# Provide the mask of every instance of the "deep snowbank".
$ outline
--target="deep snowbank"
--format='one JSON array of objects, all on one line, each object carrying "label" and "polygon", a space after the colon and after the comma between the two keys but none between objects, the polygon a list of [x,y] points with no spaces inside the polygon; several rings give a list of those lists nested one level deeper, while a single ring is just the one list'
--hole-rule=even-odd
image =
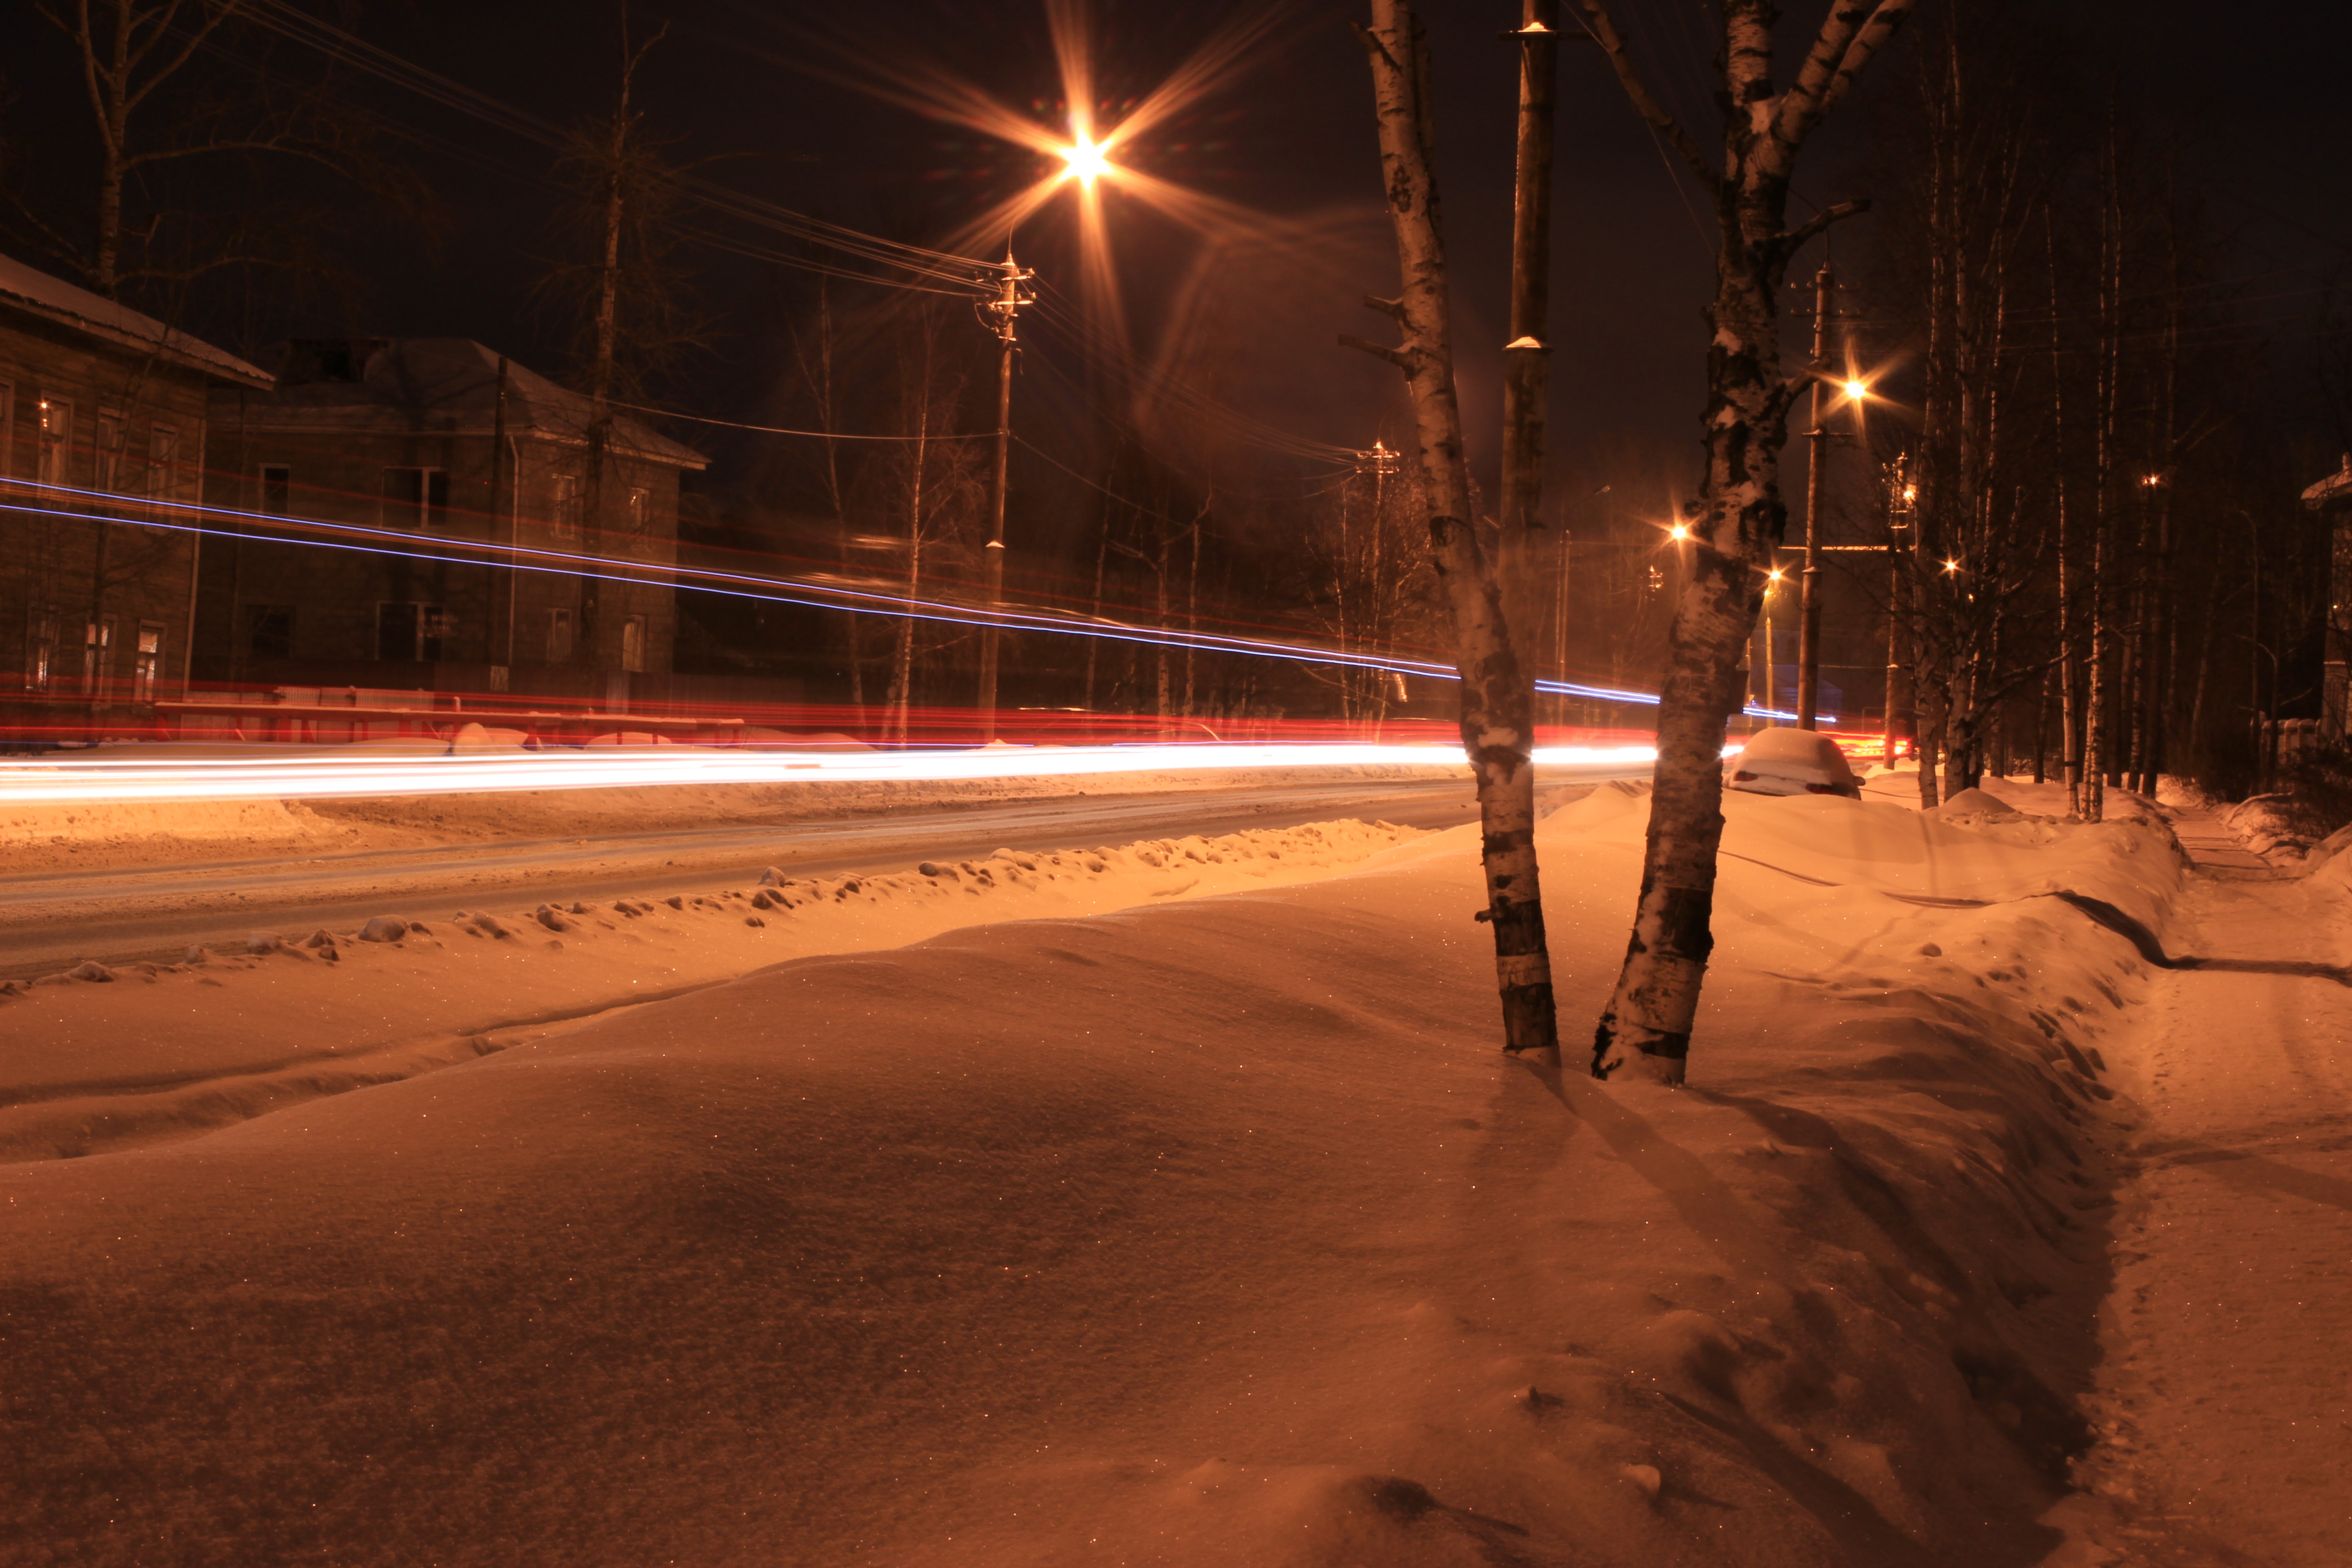
[{"label": "deep snowbank", "polygon": [[[179,1144],[0,1169],[7,1403],[0,1417],[0,1553],[21,1563],[2030,1563],[2056,1540],[2032,1522],[2079,1436],[2067,1404],[2091,1343],[2102,1183],[2083,1136],[2107,1110],[2097,1039],[2145,973],[2130,943],[2046,892],[2074,890],[2161,929],[2179,858],[2146,826],[1962,827],[1876,803],[1732,798],[1709,996],[1686,1092],[1606,1087],[1499,1058],[1472,833],[1433,836],[1360,872],[1290,888],[1090,918],[986,925],[887,952],[803,958],[421,1079],[313,1102]],[[1607,788],[1543,826],[1548,905],[1571,1029],[1612,980],[1639,861],[1642,802]]]}]

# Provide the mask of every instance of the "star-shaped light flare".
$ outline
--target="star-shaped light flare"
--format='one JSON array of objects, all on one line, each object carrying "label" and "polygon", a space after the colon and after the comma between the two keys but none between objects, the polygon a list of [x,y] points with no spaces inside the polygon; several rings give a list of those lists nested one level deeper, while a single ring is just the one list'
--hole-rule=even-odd
[{"label": "star-shaped light flare", "polygon": [[894,54],[887,62],[844,43],[839,51],[858,68],[857,84],[877,96],[932,119],[952,122],[1036,153],[1045,163],[1044,175],[944,240],[942,247],[969,255],[990,254],[1061,194],[1071,193],[1077,209],[1087,304],[1123,342],[1125,334],[1102,204],[1108,189],[1137,198],[1200,231],[1265,234],[1268,216],[1148,174],[1119,161],[1118,150],[1233,85],[1247,69],[1276,53],[1267,45],[1293,11],[1283,4],[1246,9],[1212,37],[1111,125],[1100,125],[1089,0],[1044,0],[1066,110],[1066,122],[1054,125],[1001,100],[936,61]]}]

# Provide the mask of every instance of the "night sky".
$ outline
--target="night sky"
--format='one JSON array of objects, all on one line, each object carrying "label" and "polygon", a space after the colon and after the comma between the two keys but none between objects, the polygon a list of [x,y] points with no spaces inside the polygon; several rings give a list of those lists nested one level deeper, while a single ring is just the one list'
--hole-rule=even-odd
[{"label": "night sky", "polygon": [[[1285,431],[1354,447],[1404,434],[1394,373],[1332,344],[1337,332],[1384,330],[1355,299],[1394,289],[1394,258],[1381,206],[1366,69],[1344,24],[1357,6],[1292,5],[1249,67],[1131,155],[1170,179],[1291,224],[1278,247],[1242,231],[1202,237],[1114,195],[1108,202],[1136,352],[1145,360],[1212,347],[1217,395]],[[877,0],[854,7],[730,0],[638,1],[627,15],[638,34],[670,24],[640,79],[648,129],[722,181],[800,210],[900,237],[931,240],[1034,175],[1035,157],[876,100],[845,81],[845,47],[874,66],[931,58],[1013,103],[1053,104],[1060,91],[1043,5]],[[2088,77],[2113,79],[2183,131],[2208,172],[2243,315],[2269,341],[2278,417],[2292,428],[2323,425],[2308,369],[2318,288],[2352,234],[2336,194],[2352,149],[2336,71],[2352,46],[2352,16],[2339,7],[2287,8],[2260,27],[2225,25],[2209,6],[2103,0],[2070,6]],[[1554,455],[1618,431],[1679,442],[1695,432],[1710,259],[1704,205],[1625,103],[1596,48],[1563,47],[1554,300]],[[276,330],[472,336],[551,370],[562,368],[565,327],[525,299],[551,248],[546,151],[383,83],[358,79],[353,89],[388,119],[427,138],[413,153],[436,205],[433,243],[400,230],[369,236],[358,264],[371,295],[344,319],[286,321]],[[1515,50],[1497,35],[1517,21],[1515,4],[1483,0],[1427,7],[1441,90],[1440,147],[1457,300],[1456,343],[1475,461],[1493,463],[1507,252]],[[414,62],[561,123],[606,106],[616,77],[622,10],[615,3],[387,1],[341,14],[362,35]],[[665,397],[683,411],[753,421],[778,416],[782,310],[801,281],[770,265],[706,249],[688,252],[713,343]],[[1212,33],[1264,5],[1106,4],[1095,13],[1103,97],[1146,91]],[[1706,140],[1710,20],[1704,5],[1621,0],[1619,14],[1662,92]],[[55,37],[16,7],[10,121],[45,147],[69,149],[87,120]],[[1870,194],[1852,173],[1868,133],[1871,79],[1811,153],[1800,195],[1817,202]],[[1065,202],[1029,222],[1020,247],[1066,295],[1078,290]],[[723,487],[735,437],[700,426]],[[1817,6],[1798,5],[1781,30],[1793,50]],[[304,50],[281,43],[272,68],[299,73]],[[1866,247],[1867,219],[1838,243]]]}]

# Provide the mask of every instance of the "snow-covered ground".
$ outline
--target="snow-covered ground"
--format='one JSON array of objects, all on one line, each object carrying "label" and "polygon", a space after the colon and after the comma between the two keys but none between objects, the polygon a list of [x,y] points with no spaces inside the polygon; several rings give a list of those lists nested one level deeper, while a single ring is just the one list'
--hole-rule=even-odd
[{"label": "snow-covered ground", "polygon": [[11,997],[0,1061],[0,1160],[63,1157],[189,1135],[320,1095],[396,1080],[535,1040],[612,1011],[709,985],[793,958],[890,949],[982,921],[1068,917],[1315,879],[1417,836],[1412,829],[1348,821],[1046,855],[1013,851],[883,876],[794,877],[778,869],[692,895],[515,907],[493,900],[415,921],[383,917],[359,928],[259,930],[233,943],[188,948],[183,963],[77,964],[46,973],[0,973],[0,1005]]},{"label": "snow-covered ground", "polygon": [[[866,889],[781,912],[714,905],[466,934],[452,921],[404,942],[212,962],[192,973],[56,984],[0,1002],[0,1094],[22,1110],[146,1057],[144,1092],[173,1095],[173,1038],[184,1062],[286,1073],[287,1099],[181,1123],[177,1138],[0,1166],[0,1552],[8,1563],[1715,1564],[2328,1562],[2342,1505],[2345,1208],[2336,1045],[2345,988],[2319,970],[2158,967],[2182,953],[2340,963],[2342,886],[2193,883],[2161,823],[1932,817],[1887,800],[1730,798],[1714,967],[1685,1091],[1601,1084],[1498,1056],[1474,829],[1331,847],[1305,880],[1241,880],[1097,913],[1040,867],[978,896],[933,876],[870,900],[937,923],[845,941]],[[730,978],[349,1093],[320,1047],[530,998],[527,973],[706,962]],[[1647,802],[1608,785],[1542,825],[1547,909],[1571,1037],[1615,976]],[[2193,1208],[2202,1249],[2158,1266]]]}]

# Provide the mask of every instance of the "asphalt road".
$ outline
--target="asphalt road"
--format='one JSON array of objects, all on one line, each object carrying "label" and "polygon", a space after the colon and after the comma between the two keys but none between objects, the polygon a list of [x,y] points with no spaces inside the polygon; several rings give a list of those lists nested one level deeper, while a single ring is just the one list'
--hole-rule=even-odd
[{"label": "asphalt road", "polygon": [[[572,839],[462,844],[387,852],[0,877],[0,978],[37,974],[86,959],[175,961],[188,945],[239,939],[258,929],[297,934],[320,926],[348,928],[379,913],[436,918],[465,905],[649,897],[748,884],[771,864],[804,877],[908,869],[920,859],[963,859],[1003,847],[1042,852],[1198,834],[1203,837],[1353,816],[1439,829],[1475,819],[1475,801],[1468,780],[1437,779],[1091,796],[962,807],[940,805],[854,817]],[[1546,788],[1554,803],[1589,788],[1580,783]]]}]

